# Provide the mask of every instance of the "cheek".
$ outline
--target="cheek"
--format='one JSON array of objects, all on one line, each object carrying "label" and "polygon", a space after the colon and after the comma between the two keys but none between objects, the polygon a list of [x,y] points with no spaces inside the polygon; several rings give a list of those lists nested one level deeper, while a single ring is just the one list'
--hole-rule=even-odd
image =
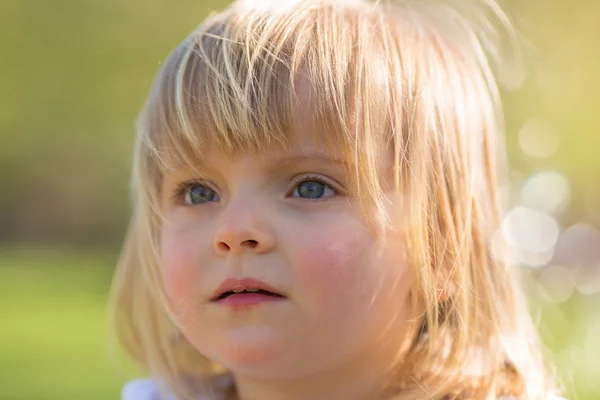
[{"label": "cheek", "polygon": [[367,308],[385,275],[385,269],[378,261],[378,253],[376,244],[365,228],[347,227],[340,226],[334,229],[323,230],[317,235],[312,235],[297,248],[297,272],[299,276],[299,283],[303,292],[308,292],[314,300],[314,306],[328,319],[342,318],[346,313],[360,313],[361,309]]},{"label": "cheek", "polygon": [[167,294],[172,304],[176,309],[180,308],[185,298],[189,298],[189,296],[193,291],[199,279],[199,257],[197,243],[193,240],[194,235],[173,229],[165,228],[162,235],[161,242],[161,268],[164,285]]},{"label": "cheek", "polygon": [[400,242],[382,247],[373,236],[368,228],[358,223],[354,222],[343,224],[329,224],[327,228],[320,229],[318,234],[305,234],[300,236],[306,239],[296,242],[295,258],[293,263],[298,279],[299,290],[303,294],[319,324],[336,332],[347,329],[359,332],[366,326],[370,326],[375,330],[380,328],[408,306],[408,295],[411,285],[410,269],[403,253],[404,247]]}]

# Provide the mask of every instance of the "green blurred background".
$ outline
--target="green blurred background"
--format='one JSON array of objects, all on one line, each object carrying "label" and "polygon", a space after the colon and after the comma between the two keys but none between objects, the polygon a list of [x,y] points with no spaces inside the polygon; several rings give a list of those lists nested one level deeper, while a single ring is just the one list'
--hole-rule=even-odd
[{"label": "green blurred background", "polygon": [[[117,399],[122,382],[139,373],[121,357],[111,360],[106,345],[106,301],[110,281],[129,214],[128,188],[134,119],[146,96],[152,79],[167,53],[213,10],[222,9],[226,1],[104,0],[1,0],[0,5],[0,365],[0,399]],[[506,2],[529,41],[526,67],[512,62],[500,77],[506,104],[509,156],[511,165],[510,208],[502,228],[489,244],[495,249],[509,248],[512,262],[522,271],[533,314],[545,343],[554,355],[569,399],[600,399],[600,159],[597,154],[600,144],[600,0],[514,0]]]}]

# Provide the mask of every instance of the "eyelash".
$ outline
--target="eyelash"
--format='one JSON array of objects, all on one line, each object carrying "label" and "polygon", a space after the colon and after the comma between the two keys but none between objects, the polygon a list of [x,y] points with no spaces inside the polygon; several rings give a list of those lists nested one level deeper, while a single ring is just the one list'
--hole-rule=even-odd
[{"label": "eyelash", "polygon": [[[293,193],[300,183],[307,181],[313,181],[321,183],[329,187],[333,191],[336,196],[340,194],[340,192],[337,188],[335,184],[333,184],[328,180],[320,176],[316,175],[312,175],[308,174],[309,175],[301,175],[293,179],[293,184],[291,193],[287,194],[286,197]],[[323,197],[318,199],[314,199],[310,200],[306,199],[301,200],[314,201],[322,201]]]},{"label": "eyelash", "polygon": [[200,186],[198,185],[204,186],[213,191],[217,193],[212,184],[209,182],[201,180],[194,180],[188,181],[182,183],[178,185],[175,191],[173,198],[175,201],[179,201],[188,192],[195,186]]},{"label": "eyelash", "polygon": [[[336,185],[333,184],[328,180],[317,175],[301,175],[293,179],[293,190],[285,196],[290,196],[300,183],[307,181],[313,181],[321,183],[328,186],[332,190],[336,196],[340,194],[340,190],[337,189]],[[213,191],[217,193],[212,184],[209,182],[201,180],[194,180],[190,181],[187,181],[180,184],[178,186],[173,197],[174,200],[178,201],[189,191],[196,185],[200,185],[204,186]],[[307,200],[310,201],[318,201],[321,199],[315,199],[313,200]]]}]

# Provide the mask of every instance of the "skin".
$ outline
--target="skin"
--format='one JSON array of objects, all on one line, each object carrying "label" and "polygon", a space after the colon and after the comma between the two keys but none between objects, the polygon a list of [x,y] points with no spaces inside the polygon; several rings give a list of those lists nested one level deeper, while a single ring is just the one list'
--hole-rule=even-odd
[{"label": "skin", "polygon": [[[166,173],[162,183],[162,207],[165,217],[161,240],[162,274],[167,295],[178,316],[176,322],[187,339],[199,352],[232,371],[240,399],[376,399],[387,375],[406,347],[406,331],[411,315],[409,301],[413,277],[404,257],[405,247],[396,240],[380,241],[384,233],[369,226],[361,215],[359,205],[348,193],[349,185],[341,155],[323,153],[313,134],[310,118],[301,116],[299,133],[292,138],[289,149],[267,148],[258,156],[246,155],[227,157],[215,148],[207,150],[200,164]],[[287,296],[286,300],[264,303],[254,307],[234,309],[210,302],[213,291],[228,277],[253,277],[267,283]],[[199,201],[186,192],[177,195],[179,184],[201,179],[186,189],[207,195]],[[323,193],[319,198],[306,198],[300,190],[307,185],[316,186]]]}]

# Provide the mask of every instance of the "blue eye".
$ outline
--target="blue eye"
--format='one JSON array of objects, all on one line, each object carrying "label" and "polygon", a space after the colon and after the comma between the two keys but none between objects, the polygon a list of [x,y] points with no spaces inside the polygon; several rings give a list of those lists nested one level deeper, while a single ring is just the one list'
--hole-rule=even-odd
[{"label": "blue eye", "polygon": [[294,190],[292,196],[307,199],[319,199],[324,197],[328,197],[335,196],[336,192],[326,183],[314,178],[310,178],[303,181],[298,184]]},{"label": "blue eye", "polygon": [[219,199],[218,195],[211,189],[204,185],[198,184],[189,185],[184,188],[185,197],[184,198],[184,203],[188,205],[202,204],[202,203],[218,201]]}]

